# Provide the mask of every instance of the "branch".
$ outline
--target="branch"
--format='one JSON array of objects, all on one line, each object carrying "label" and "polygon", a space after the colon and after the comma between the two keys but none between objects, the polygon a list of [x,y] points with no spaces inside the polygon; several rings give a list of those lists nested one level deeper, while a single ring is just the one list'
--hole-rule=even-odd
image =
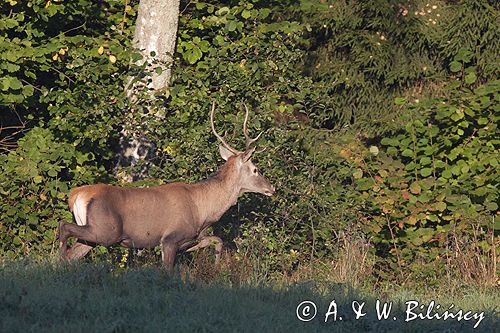
[{"label": "branch", "polygon": [[[5,127],[0,125],[0,150],[7,152],[11,151],[17,148],[17,142],[16,137],[20,134],[26,131],[26,126],[27,122],[19,121],[22,123],[18,125],[5,126]],[[1,138],[3,131],[13,131],[8,134]],[[18,114],[16,113],[19,119],[20,119]]]}]

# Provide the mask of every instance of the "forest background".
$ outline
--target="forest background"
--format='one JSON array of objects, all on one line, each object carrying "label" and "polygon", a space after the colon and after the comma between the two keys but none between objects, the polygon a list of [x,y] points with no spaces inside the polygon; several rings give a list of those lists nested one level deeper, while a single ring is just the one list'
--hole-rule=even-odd
[{"label": "forest background", "polygon": [[[313,280],[333,281],[373,289],[389,285],[439,286],[462,285],[496,286],[500,220],[498,211],[499,151],[499,98],[498,63],[500,27],[498,1],[322,1],[182,1],[170,87],[130,100],[124,91],[131,73],[143,72],[148,64],[133,66],[142,56],[131,47],[139,1],[106,0],[32,1],[1,0],[0,23],[0,254],[4,262],[29,257],[36,261],[57,255],[57,223],[72,219],[66,203],[71,187],[102,182],[126,186],[146,186],[175,181],[195,182],[210,176],[221,163],[209,122],[211,100],[217,101],[219,127],[232,135],[234,144],[241,135],[242,100],[251,108],[251,133],[264,132],[258,146],[268,148],[254,159],[278,190],[272,200],[248,193],[211,230],[226,242],[222,266],[212,270],[210,251],[179,256],[185,270],[200,280],[224,279],[233,284]],[[120,165],[120,137],[124,132],[136,134],[150,146],[147,157],[130,167]],[[96,248],[93,260],[111,261],[123,266],[131,258],[121,248]],[[136,252],[134,260],[158,265],[157,251]],[[135,183],[125,182],[126,175],[134,175]],[[148,83],[148,75],[137,80]]]}]

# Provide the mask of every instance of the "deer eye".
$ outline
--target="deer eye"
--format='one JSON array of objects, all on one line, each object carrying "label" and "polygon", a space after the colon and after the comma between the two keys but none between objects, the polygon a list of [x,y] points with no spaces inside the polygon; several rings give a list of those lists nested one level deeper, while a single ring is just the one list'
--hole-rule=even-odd
[{"label": "deer eye", "polygon": [[258,173],[256,172],[258,172],[256,168],[254,170],[253,168],[253,173],[256,174]]}]

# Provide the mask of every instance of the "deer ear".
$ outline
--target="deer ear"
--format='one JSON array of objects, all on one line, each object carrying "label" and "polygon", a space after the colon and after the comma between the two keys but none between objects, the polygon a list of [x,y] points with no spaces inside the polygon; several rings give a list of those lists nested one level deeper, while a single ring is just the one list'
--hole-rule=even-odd
[{"label": "deer ear", "polygon": [[221,144],[220,146],[219,144],[219,151],[222,158],[226,161],[230,158],[228,157],[234,156],[235,154]]},{"label": "deer ear", "polygon": [[252,156],[253,152],[254,154],[255,148],[256,147],[252,147],[252,148],[244,152],[243,156],[242,159],[243,157],[243,162],[247,162]]}]

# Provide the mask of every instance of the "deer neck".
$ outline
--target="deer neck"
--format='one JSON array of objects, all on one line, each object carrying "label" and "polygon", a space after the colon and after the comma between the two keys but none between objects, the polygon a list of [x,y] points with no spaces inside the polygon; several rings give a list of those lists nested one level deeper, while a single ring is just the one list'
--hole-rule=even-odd
[{"label": "deer neck", "polygon": [[227,163],[220,168],[216,175],[206,180],[196,184],[197,186],[196,201],[198,204],[198,210],[201,224],[199,229],[204,229],[220,219],[225,212],[232,206],[236,204],[241,190],[241,186],[239,182],[239,176],[232,166]]}]

